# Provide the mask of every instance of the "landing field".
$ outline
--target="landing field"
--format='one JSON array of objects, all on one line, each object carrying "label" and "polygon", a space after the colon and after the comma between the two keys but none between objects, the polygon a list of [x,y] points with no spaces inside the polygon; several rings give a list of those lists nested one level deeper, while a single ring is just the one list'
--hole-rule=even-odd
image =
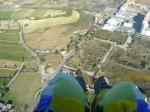
[{"label": "landing field", "polygon": [[72,15],[68,17],[62,16],[63,17],[52,18],[37,20],[27,20],[29,19],[19,20],[19,21],[24,27],[24,31],[25,33],[29,33],[41,30],[41,29],[45,29],[49,28],[53,26],[64,25],[77,22],[79,20],[80,16],[79,12],[75,11],[72,11]]},{"label": "landing field", "polygon": [[0,20],[6,20],[11,19],[12,12],[8,11],[0,11]]},{"label": "landing field", "polygon": [[35,99],[36,95],[36,93],[40,88],[40,78],[38,74],[34,72],[23,72],[19,74],[19,75],[14,82],[10,88],[10,92],[8,93],[6,97],[7,99],[11,99],[15,102],[15,106],[16,106],[15,110],[22,112],[26,111],[24,110],[29,108],[25,108],[27,107],[31,108]]},{"label": "landing field", "polygon": [[0,59],[8,60],[17,61],[23,61],[23,57],[25,60],[28,56],[28,53],[27,52],[19,43],[19,32],[16,30],[3,30],[1,34],[0,32]]}]

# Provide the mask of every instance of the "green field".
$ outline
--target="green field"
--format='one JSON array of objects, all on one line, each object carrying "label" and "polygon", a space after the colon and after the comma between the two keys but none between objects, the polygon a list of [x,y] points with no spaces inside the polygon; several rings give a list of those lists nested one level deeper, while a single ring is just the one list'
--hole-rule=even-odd
[{"label": "green field", "polygon": [[[9,41],[9,40],[14,41],[18,41],[20,39],[15,37],[18,37],[18,34],[14,33],[0,33],[0,40],[4,40]],[[11,35],[11,37],[9,39],[8,37]]]},{"label": "green field", "polygon": [[23,61],[23,57],[25,60],[28,56],[28,54],[26,50],[20,46],[6,45],[2,46],[1,44],[0,46],[0,59],[3,59],[17,61]]},{"label": "green field", "polygon": [[18,31],[20,30],[15,29],[12,29],[8,30],[1,30],[0,36],[0,40],[13,41],[19,41],[19,35]]},{"label": "green field", "polygon": [[5,30],[7,31],[3,31],[3,33],[0,33],[0,59],[10,60],[15,61],[23,61],[23,57],[25,60],[28,56],[28,55],[27,51],[19,44],[19,35],[17,30]]},{"label": "green field", "polygon": [[11,19],[12,12],[8,11],[0,11],[0,20],[6,20]]},{"label": "green field", "polygon": [[25,112],[25,105],[29,107],[31,107],[36,96],[36,92],[39,90],[40,86],[40,78],[38,74],[33,72],[23,72],[19,74],[19,75],[14,82],[10,88],[10,92],[5,96],[7,100],[8,100],[12,99],[15,104],[15,112]]},{"label": "green field", "polygon": [[7,84],[8,84],[9,80],[10,82],[11,77],[13,77],[15,75],[16,71],[14,70],[8,70],[0,69],[0,89],[2,87],[4,83]]},{"label": "green field", "polygon": [[53,17],[65,15],[65,12],[62,10],[54,10],[40,9],[30,9],[26,10],[21,10],[17,11],[13,17],[13,18],[18,19],[28,19],[32,17],[34,17],[36,19],[46,18],[49,17]]},{"label": "green field", "polygon": [[5,78],[0,78],[0,88],[4,86],[2,85],[5,84],[7,85],[11,79],[7,78],[9,79]]}]

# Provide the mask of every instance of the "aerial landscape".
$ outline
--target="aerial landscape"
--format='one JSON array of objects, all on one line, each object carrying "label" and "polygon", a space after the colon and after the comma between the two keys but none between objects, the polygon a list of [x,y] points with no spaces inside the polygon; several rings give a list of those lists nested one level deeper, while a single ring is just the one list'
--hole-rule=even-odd
[{"label": "aerial landscape", "polygon": [[[125,111],[107,110],[104,106],[101,110],[97,99],[105,99],[100,94],[100,84],[101,77],[107,77],[110,85],[107,89],[113,88],[113,86],[125,81],[130,81],[138,87],[147,98],[147,103],[150,103],[150,0],[0,0],[0,112],[150,112],[150,105],[149,107],[149,111],[129,111],[130,109]],[[46,92],[55,93],[55,98],[51,105],[51,109],[47,111],[40,111],[36,108],[37,104],[39,107],[43,94],[49,94]],[[57,103],[57,101],[62,94],[70,97],[71,93],[75,98],[79,98],[85,107],[84,109],[79,104],[67,103],[65,102],[73,101],[65,97],[61,98],[66,101]],[[60,105],[65,105],[69,105],[61,110]],[[65,79],[59,82],[59,78],[63,78],[61,76]],[[71,109],[73,105],[78,110]],[[53,85],[57,82],[58,84],[53,87]],[[107,104],[107,108],[110,107],[111,106]],[[50,91],[50,87],[54,88]]]}]

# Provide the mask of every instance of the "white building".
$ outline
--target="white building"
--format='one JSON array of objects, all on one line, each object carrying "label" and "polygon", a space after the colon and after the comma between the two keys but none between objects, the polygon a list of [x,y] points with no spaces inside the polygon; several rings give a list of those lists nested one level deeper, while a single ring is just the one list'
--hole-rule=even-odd
[{"label": "white building", "polygon": [[107,23],[113,26],[119,25],[125,20],[123,18],[111,17],[113,18],[109,19]]},{"label": "white building", "polygon": [[145,36],[150,36],[150,13],[149,11],[145,17],[144,21],[143,22],[143,26],[141,34]]},{"label": "white building", "polygon": [[105,30],[110,31],[114,31],[115,29],[115,27],[111,25],[107,24],[105,24],[102,29]]},{"label": "white building", "polygon": [[150,29],[148,30],[142,30],[142,35],[149,36],[150,36]]},{"label": "white building", "polygon": [[120,11],[116,13],[116,17],[125,18],[123,19],[128,19],[128,20],[133,18],[138,14],[133,12],[128,12],[120,10]]},{"label": "white building", "polygon": [[123,26],[128,28],[132,28],[133,26],[133,22],[124,22]]}]

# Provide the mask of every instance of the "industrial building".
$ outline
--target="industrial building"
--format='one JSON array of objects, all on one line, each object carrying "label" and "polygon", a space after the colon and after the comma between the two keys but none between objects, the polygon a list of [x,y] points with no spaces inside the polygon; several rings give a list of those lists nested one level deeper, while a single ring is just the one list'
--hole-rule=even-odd
[{"label": "industrial building", "polygon": [[124,18],[125,19],[129,20],[134,18],[137,14],[138,13],[124,11],[121,10],[116,13],[116,17]]},{"label": "industrial building", "polygon": [[[138,4],[133,2],[128,2],[130,3],[126,3],[120,7],[120,9],[116,11],[116,13],[108,19],[105,23],[102,28],[103,30],[112,31],[116,31],[128,33],[132,34],[136,34],[135,33],[139,35],[146,36],[150,37],[150,6],[142,4]],[[145,13],[142,13],[139,11],[128,10],[128,6],[129,7],[132,5],[136,6],[134,7],[139,7],[139,10],[141,10]],[[145,15],[146,13],[146,17]]]},{"label": "industrial building", "polygon": [[131,33],[135,33],[134,25],[135,23],[134,19],[137,15],[137,13],[132,12],[128,12],[124,11],[120,10],[122,11],[118,11],[113,17],[109,19],[102,29],[110,31],[117,31]]},{"label": "industrial building", "polygon": [[148,12],[144,19],[143,24],[143,26],[141,34],[144,36],[149,36],[150,38],[150,12]]}]

